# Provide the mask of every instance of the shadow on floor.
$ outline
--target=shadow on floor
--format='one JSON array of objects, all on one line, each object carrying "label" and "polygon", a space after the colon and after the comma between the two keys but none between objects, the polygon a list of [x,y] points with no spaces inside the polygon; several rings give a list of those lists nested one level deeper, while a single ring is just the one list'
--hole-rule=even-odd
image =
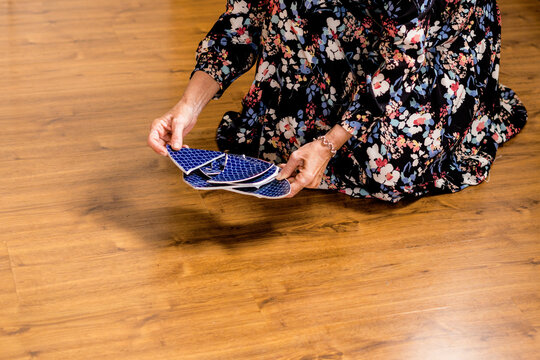
[{"label": "shadow on floor", "polygon": [[[100,171],[101,177],[93,180],[88,193],[80,195],[87,201],[79,216],[89,217],[103,228],[118,227],[135,234],[145,241],[155,242],[157,246],[179,246],[185,244],[195,245],[208,241],[216,242],[226,247],[235,247],[247,243],[287,236],[288,233],[312,230],[334,232],[358,229],[359,223],[351,218],[351,210],[361,218],[367,216],[386,216],[415,203],[416,199],[406,200],[393,205],[377,200],[354,199],[343,194],[314,190],[306,190],[293,199],[265,200],[224,191],[194,191],[180,180],[178,170],[165,159],[143,156],[138,161],[121,163],[118,167]],[[346,208],[350,218],[339,224],[335,224],[335,217],[325,219],[329,213],[338,213]]]}]

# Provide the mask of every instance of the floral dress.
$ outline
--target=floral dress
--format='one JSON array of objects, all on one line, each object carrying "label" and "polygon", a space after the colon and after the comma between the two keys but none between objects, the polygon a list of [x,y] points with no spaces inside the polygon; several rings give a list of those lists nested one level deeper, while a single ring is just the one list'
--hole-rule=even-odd
[{"label": "floral dress", "polygon": [[217,142],[220,150],[250,155],[278,163],[286,162],[292,152],[339,124],[351,134],[351,138],[330,161],[319,188],[336,190],[355,197],[374,198],[395,202],[405,197],[456,191],[482,182],[487,176],[499,146],[519,132],[527,121],[527,112],[515,93],[498,82],[501,32],[500,13],[495,0],[228,0],[226,10],[198,46],[196,71],[205,71],[221,85],[215,99],[238,77],[256,65],[255,79],[242,101],[242,112],[226,112],[217,130]]}]

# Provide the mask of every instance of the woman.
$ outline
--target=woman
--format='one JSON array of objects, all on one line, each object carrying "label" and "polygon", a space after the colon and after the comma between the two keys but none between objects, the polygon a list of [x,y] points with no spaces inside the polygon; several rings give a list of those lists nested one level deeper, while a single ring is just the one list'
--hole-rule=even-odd
[{"label": "woman", "polygon": [[194,126],[199,113],[211,98],[218,98],[236,78],[257,64],[256,77],[244,99],[242,113],[226,112],[218,128],[217,141],[220,150],[246,154],[284,165],[278,177],[290,179],[293,197],[303,188],[335,189],[355,197],[375,198],[395,202],[407,196],[421,196],[429,193],[456,192],[470,185],[477,185],[486,178],[498,147],[522,130],[527,118],[526,111],[514,92],[498,83],[500,50],[500,13],[495,0],[228,0],[227,9],[198,47],[197,64],[183,97],[173,109],[153,122],[148,143],[156,152],[166,155],[165,145],[169,143],[175,149],[180,149],[184,137]]}]

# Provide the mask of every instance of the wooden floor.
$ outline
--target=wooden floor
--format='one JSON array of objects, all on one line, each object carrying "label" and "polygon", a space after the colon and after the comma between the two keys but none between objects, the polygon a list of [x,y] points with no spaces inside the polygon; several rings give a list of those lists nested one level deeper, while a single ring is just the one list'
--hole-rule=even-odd
[{"label": "wooden floor", "polygon": [[[190,190],[181,180],[179,171],[170,161],[151,152],[145,142],[150,123],[178,100],[194,65],[194,48],[224,8],[225,0],[173,1],[131,0],[0,0],[0,163],[0,359],[472,359],[537,359],[540,352],[540,160],[539,0],[502,0],[503,26],[502,82],[516,90],[529,110],[530,120],[524,131],[500,150],[488,183],[451,195],[429,197],[393,205],[376,201],[350,199],[344,195],[307,191],[290,200],[266,201],[226,192],[202,193]],[[239,101],[250,81],[249,74],[235,83],[221,100],[210,104],[186,142],[192,147],[215,149],[214,131],[223,112],[239,108]]]}]

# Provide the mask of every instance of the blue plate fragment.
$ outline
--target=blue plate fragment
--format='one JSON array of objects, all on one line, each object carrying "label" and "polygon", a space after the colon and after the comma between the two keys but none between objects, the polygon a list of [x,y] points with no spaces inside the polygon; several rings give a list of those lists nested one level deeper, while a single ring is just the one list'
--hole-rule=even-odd
[{"label": "blue plate fragment", "polygon": [[199,190],[216,190],[221,189],[236,192],[242,194],[255,196],[260,198],[275,199],[286,197],[291,191],[290,183],[286,180],[279,181],[275,179],[280,169],[272,163],[251,157],[227,154],[221,152],[197,149],[186,148],[176,151],[167,146],[168,153],[173,162],[182,170],[184,181],[193,188]]},{"label": "blue plate fragment", "polygon": [[223,171],[208,181],[211,183],[233,183],[252,179],[262,174],[272,168],[274,165],[268,162],[258,159],[249,157],[234,155],[228,155],[224,170]]},{"label": "blue plate fragment", "polygon": [[195,189],[200,190],[211,190],[228,189],[232,186],[225,184],[214,184],[208,183],[209,177],[205,176],[200,170],[196,170],[189,174],[183,174],[183,180],[189,185]]},{"label": "blue plate fragment", "polygon": [[290,183],[286,179],[277,181],[279,180],[274,180],[264,185],[259,188],[234,188],[229,190],[248,195],[252,195],[261,198],[277,199],[285,197],[289,194],[291,190]]},{"label": "blue plate fragment", "polygon": [[210,177],[218,174],[222,172],[225,166],[227,159],[227,154],[226,156],[218,158],[210,163],[199,168],[201,172],[205,175]]},{"label": "blue plate fragment", "polygon": [[188,148],[183,148],[177,151],[173,150],[168,144],[167,149],[169,156],[173,161],[184,173],[189,174],[193,171],[220,158],[225,156],[225,153],[214,151],[205,150]]},{"label": "blue plate fragment", "polygon": [[207,182],[211,178],[202,173],[201,169],[194,171],[189,175],[185,174],[183,176],[184,181],[189,185],[198,190],[219,190],[217,189],[229,190],[235,188],[258,188],[274,180],[280,170],[277,166],[272,170],[267,171],[261,175],[251,180],[232,184],[224,183],[218,183],[218,184]]},{"label": "blue plate fragment", "polygon": [[266,171],[262,174],[256,177],[249,180],[243,182],[239,182],[230,184],[231,188],[249,187],[253,187],[258,188],[274,180],[280,170],[280,168],[274,165],[270,169]]}]

